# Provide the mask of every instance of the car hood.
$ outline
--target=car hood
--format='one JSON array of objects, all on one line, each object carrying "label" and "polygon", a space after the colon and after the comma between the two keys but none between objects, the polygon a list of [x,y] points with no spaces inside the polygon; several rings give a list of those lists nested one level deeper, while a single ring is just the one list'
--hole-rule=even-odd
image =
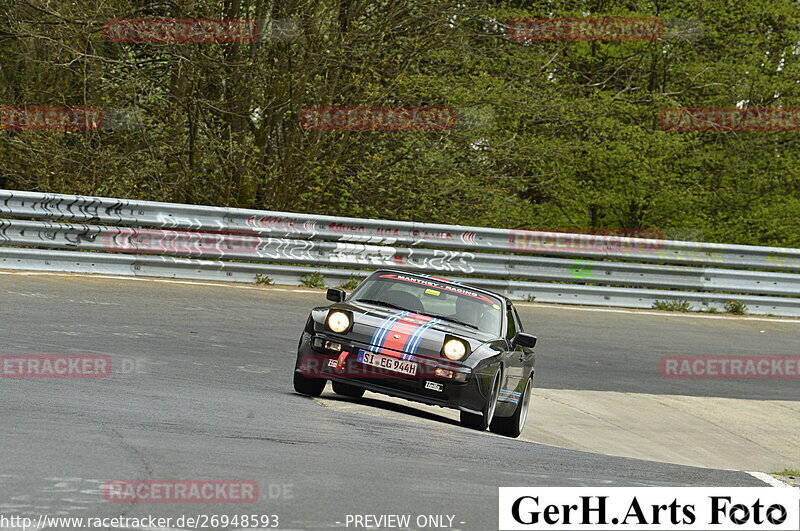
[{"label": "car hood", "polygon": [[354,322],[348,337],[355,341],[371,345],[376,349],[383,349],[406,354],[426,356],[439,356],[443,344],[447,335],[451,335],[467,341],[473,351],[483,343],[497,338],[490,334],[462,325],[416,313],[362,303],[344,303],[336,306],[353,312]]}]

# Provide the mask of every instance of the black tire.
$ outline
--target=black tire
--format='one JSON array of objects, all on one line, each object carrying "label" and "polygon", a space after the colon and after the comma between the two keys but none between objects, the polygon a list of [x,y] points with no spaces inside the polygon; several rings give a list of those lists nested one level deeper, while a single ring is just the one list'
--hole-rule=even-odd
[{"label": "black tire", "polygon": [[365,389],[341,382],[336,381],[332,381],[332,385],[333,391],[337,394],[353,398],[360,398],[365,394]]},{"label": "black tire", "polygon": [[485,431],[490,425],[495,412],[501,384],[501,372],[499,368],[494,374],[490,388],[490,393],[487,399],[481,414],[476,414],[460,411],[460,423],[466,427],[480,431]]},{"label": "black tire", "polygon": [[294,389],[297,393],[309,396],[320,396],[325,388],[326,380],[322,378],[307,378],[295,370],[293,381]]},{"label": "black tire", "polygon": [[513,415],[509,417],[496,417],[491,421],[490,430],[494,433],[514,438],[519,437],[526,421],[529,408],[531,393],[532,381],[529,376],[515,411]]}]

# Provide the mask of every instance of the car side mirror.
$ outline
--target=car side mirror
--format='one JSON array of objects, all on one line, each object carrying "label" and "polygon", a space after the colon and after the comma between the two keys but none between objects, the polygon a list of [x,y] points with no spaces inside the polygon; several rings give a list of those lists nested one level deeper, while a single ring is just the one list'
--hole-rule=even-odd
[{"label": "car side mirror", "polygon": [[536,345],[538,338],[534,335],[523,333],[518,333],[515,337],[513,341],[514,346],[520,346],[524,348],[532,348]]},{"label": "car side mirror", "polygon": [[328,288],[326,295],[327,300],[335,302],[340,302],[344,301],[346,297],[346,293],[344,290],[335,288]]}]

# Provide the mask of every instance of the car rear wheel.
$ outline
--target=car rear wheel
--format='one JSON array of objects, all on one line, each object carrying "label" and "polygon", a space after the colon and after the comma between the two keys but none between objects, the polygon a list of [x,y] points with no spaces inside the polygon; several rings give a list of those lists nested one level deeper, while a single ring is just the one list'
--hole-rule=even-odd
[{"label": "car rear wheel", "polygon": [[482,414],[475,414],[461,411],[460,418],[462,425],[474,429],[481,431],[485,431],[490,425],[494,416],[495,411],[500,389],[501,377],[501,372],[499,368],[495,373],[492,381],[488,397],[483,409]]},{"label": "car rear wheel", "polygon": [[337,394],[344,396],[355,398],[360,398],[365,394],[365,389],[361,388],[341,382],[336,381],[332,381],[332,385],[333,391]]},{"label": "car rear wheel", "polygon": [[296,371],[294,374],[293,382],[295,391],[300,394],[311,396],[320,396],[325,388],[326,380],[322,378],[308,378]]},{"label": "car rear wheel", "polygon": [[517,407],[514,413],[511,417],[498,417],[494,418],[490,426],[492,432],[502,435],[515,438],[519,436],[526,422],[531,396],[531,387],[532,383],[531,378],[528,378]]}]

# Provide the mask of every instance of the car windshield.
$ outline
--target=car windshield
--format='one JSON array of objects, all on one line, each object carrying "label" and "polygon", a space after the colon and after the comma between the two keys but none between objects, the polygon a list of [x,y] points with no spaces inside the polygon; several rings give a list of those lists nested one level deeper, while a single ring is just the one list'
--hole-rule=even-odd
[{"label": "car windshield", "polygon": [[351,296],[350,301],[366,303],[428,315],[495,335],[500,335],[503,304],[501,300],[486,293],[475,291],[467,287],[441,282],[431,278],[420,278],[416,276],[385,272],[374,275],[363,282]]}]

